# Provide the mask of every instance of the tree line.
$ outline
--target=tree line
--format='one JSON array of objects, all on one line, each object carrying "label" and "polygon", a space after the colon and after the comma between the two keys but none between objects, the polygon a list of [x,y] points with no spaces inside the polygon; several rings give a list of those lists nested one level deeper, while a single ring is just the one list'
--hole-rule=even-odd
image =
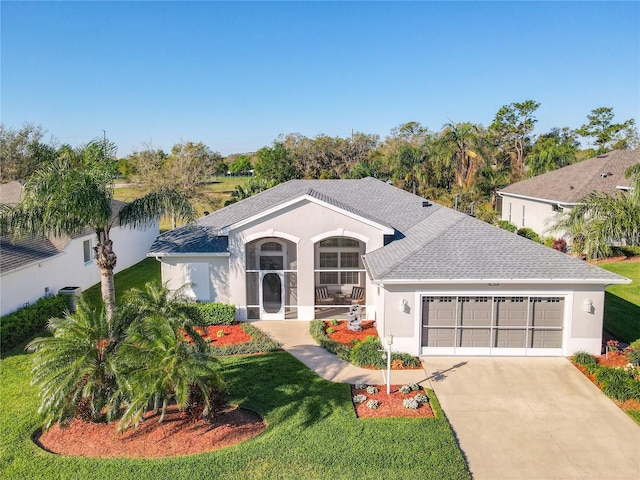
[{"label": "tree line", "polygon": [[[198,187],[210,176],[251,172],[256,176],[248,183],[237,187],[232,202],[291,179],[328,179],[372,177],[392,182],[396,186],[451,207],[457,197],[460,208],[469,209],[472,202],[476,205],[476,215],[487,221],[494,220],[497,190],[511,183],[550,171],[611,150],[637,148],[639,143],[635,119],[617,122],[612,107],[600,107],[591,111],[584,124],[577,128],[561,127],[535,136],[536,112],[541,105],[533,99],[501,106],[489,127],[470,122],[449,122],[435,132],[415,120],[395,127],[383,140],[379,135],[355,132],[344,138],[320,134],[312,138],[296,133],[282,134],[270,144],[253,153],[229,155],[225,158],[201,142],[179,142],[167,153],[147,143],[112,166],[122,177],[148,191],[164,187],[176,189],[189,198],[211,203],[211,210],[218,207],[203,195]],[[43,141],[44,129],[26,123],[20,130],[0,126],[1,182],[27,178],[41,165],[60,155],[68,157],[73,166],[81,168],[100,155],[115,158],[115,146],[107,142],[94,141],[76,148]],[[582,140],[588,140],[592,147],[581,149]]]}]

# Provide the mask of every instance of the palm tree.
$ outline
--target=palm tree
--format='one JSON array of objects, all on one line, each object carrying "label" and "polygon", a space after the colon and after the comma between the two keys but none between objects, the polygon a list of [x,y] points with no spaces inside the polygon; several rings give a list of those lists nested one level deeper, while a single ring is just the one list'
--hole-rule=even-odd
[{"label": "palm tree", "polygon": [[[167,189],[152,192],[119,208],[113,203],[114,173],[112,162],[107,158],[95,159],[96,152],[107,152],[107,148],[96,150],[96,142],[90,142],[83,151],[70,152],[66,149],[50,164],[44,166],[26,181],[19,204],[11,207],[4,207],[0,215],[0,231],[10,232],[15,239],[33,235],[55,236],[76,235],[90,227],[95,233],[97,238],[94,257],[101,272],[101,294],[105,305],[107,321],[111,321],[115,312],[115,298],[113,274],[117,259],[110,236],[111,228],[115,225],[137,228],[147,226],[163,214],[170,213],[185,221],[191,221],[195,216],[194,210],[185,196],[173,190]],[[82,169],[73,167],[73,155],[89,158]]]},{"label": "palm tree", "polygon": [[197,310],[186,304],[180,296],[170,296],[168,289],[157,282],[148,282],[143,291],[135,289],[127,293],[124,309],[135,311],[119,351],[123,375],[127,380],[127,396],[131,399],[117,427],[121,430],[138,424],[144,412],[151,408],[155,411],[161,410],[160,423],[164,420],[168,404],[173,400],[182,411],[189,404],[195,391],[199,393],[205,402],[203,416],[208,416],[214,393],[224,385],[218,373],[217,359],[211,355],[206,344],[195,327],[198,322]]},{"label": "palm tree", "polygon": [[456,166],[456,181],[459,187],[467,188],[472,185],[477,172],[481,165],[482,159],[479,150],[480,135],[478,127],[470,122],[456,123],[451,122],[444,125],[443,129],[442,141],[451,146]]},{"label": "palm tree", "polygon": [[396,168],[393,169],[392,177],[394,181],[399,181],[410,187],[415,196],[418,186],[426,181],[427,175],[426,171],[427,165],[425,161],[425,151],[419,146],[412,146],[407,144],[400,147],[396,157]]},{"label": "palm tree", "polygon": [[599,192],[595,192],[589,195],[568,213],[559,215],[558,221],[553,230],[565,229],[573,241],[572,249],[576,253],[585,253],[588,258],[597,258],[609,255],[611,251],[611,242],[623,240],[632,245],[640,245],[640,163],[627,170],[626,174],[627,178],[634,178],[635,187],[629,192],[620,192],[614,195],[609,195]]},{"label": "palm tree", "polygon": [[102,419],[105,406],[107,420],[116,418],[119,412],[120,399],[118,395],[117,368],[115,353],[116,343],[110,340],[114,335],[104,313],[93,310],[82,300],[74,314],[68,314],[63,318],[51,318],[47,326],[54,336],[33,339],[26,348],[33,352],[32,383],[39,389],[40,405],[38,412],[42,418],[44,428],[48,429],[55,423],[64,424],[79,415],[88,420],[97,421]]},{"label": "palm tree", "polygon": [[496,208],[497,190],[509,184],[509,174],[508,169],[504,166],[490,165],[483,168],[478,171],[478,180],[477,187],[483,195],[488,195],[490,198],[491,206],[494,210]]}]

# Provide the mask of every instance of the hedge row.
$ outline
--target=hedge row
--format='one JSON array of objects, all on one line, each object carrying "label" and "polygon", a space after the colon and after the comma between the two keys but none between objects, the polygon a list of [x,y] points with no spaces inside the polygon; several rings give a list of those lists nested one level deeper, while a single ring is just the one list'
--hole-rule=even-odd
[{"label": "hedge row", "polygon": [[[386,360],[382,360],[382,345],[377,337],[372,336],[356,344],[353,348],[333,340],[326,335],[324,321],[320,320],[312,320],[310,327],[310,333],[312,337],[319,345],[343,360],[349,362],[358,367],[373,367],[382,369],[386,367]],[[392,353],[391,360],[402,360],[405,367],[420,367],[420,362],[418,358],[406,353]]]},{"label": "hedge row", "polygon": [[206,325],[231,325],[235,322],[236,310],[235,306],[226,304],[213,302],[214,303],[200,303],[196,304],[204,319]]},{"label": "hedge row", "polygon": [[64,311],[68,309],[68,297],[60,295],[49,297],[40,298],[35,304],[23,308],[17,311],[0,318],[0,343],[5,351],[27,340],[34,335],[45,328],[50,318],[55,317],[61,317]]},{"label": "hedge row", "polygon": [[310,326],[310,334],[317,343],[328,351],[336,355],[339,359],[350,362],[351,349],[350,347],[335,341],[331,339],[326,335],[324,321],[320,320],[312,320]]},{"label": "hedge row", "polygon": [[264,333],[254,326],[246,322],[241,324],[242,329],[251,337],[251,341],[246,343],[234,345],[221,346],[219,347],[211,345],[210,348],[213,354],[217,356],[261,353],[265,353],[275,351],[280,349],[280,345]]}]

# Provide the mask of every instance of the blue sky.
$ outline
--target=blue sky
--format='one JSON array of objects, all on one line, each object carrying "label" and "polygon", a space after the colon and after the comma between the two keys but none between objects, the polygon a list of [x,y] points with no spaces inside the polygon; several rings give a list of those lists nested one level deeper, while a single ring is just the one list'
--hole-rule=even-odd
[{"label": "blue sky", "polygon": [[539,133],[554,127],[579,127],[594,107],[613,106],[618,121],[640,117],[640,2],[284,2],[1,2],[1,115],[3,124],[18,128],[26,121],[39,124],[62,143],[79,144],[106,133],[124,156],[147,141],[168,151],[179,140],[201,141],[222,154],[252,151],[270,144],[279,134],[297,132],[310,137],[320,134],[347,137],[354,130],[386,136],[393,127],[415,120],[435,131],[448,121],[470,121],[489,125],[501,105],[533,98],[542,104],[537,113]]}]

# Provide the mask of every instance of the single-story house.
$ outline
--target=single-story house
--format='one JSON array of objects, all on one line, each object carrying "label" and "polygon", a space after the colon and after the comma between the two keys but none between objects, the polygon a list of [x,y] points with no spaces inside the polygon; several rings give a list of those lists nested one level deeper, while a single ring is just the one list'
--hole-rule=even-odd
[{"label": "single-story house", "polygon": [[611,194],[632,188],[631,180],[625,177],[626,170],[636,164],[640,163],[640,150],[617,150],[518,182],[498,191],[501,202],[501,219],[515,224],[518,228],[527,227],[540,234],[562,237],[565,232],[551,232],[551,228],[555,223],[556,213],[569,211],[593,191]]},{"label": "single-story house", "polygon": [[198,301],[231,303],[237,307],[237,320],[266,319],[288,321],[345,317],[348,309],[357,304],[367,319],[376,320],[380,335],[393,334],[393,349],[419,355],[569,355],[580,349],[600,353],[605,284],[628,283],[627,279],[481,221],[463,213],[449,209],[372,178],[353,180],[292,180],[200,218],[195,225],[178,228],[160,235],[148,253],[162,262],[162,279],[172,289],[183,288]]},{"label": "single-story house", "polygon": [[[55,294],[64,287],[78,287],[83,291],[100,281],[100,270],[95,264],[93,247],[96,241],[96,233],[88,229],[80,234],[70,237],[55,238],[33,237],[16,242],[12,242],[10,237],[0,235],[0,315],[6,315],[45,296]],[[116,272],[127,268],[145,259],[149,248],[159,234],[159,222],[155,223],[149,227],[142,229],[114,226],[110,232],[117,258]],[[18,203],[22,186],[18,181],[0,185],[0,204],[13,204]],[[113,200],[113,210],[118,211],[124,203]]]}]

